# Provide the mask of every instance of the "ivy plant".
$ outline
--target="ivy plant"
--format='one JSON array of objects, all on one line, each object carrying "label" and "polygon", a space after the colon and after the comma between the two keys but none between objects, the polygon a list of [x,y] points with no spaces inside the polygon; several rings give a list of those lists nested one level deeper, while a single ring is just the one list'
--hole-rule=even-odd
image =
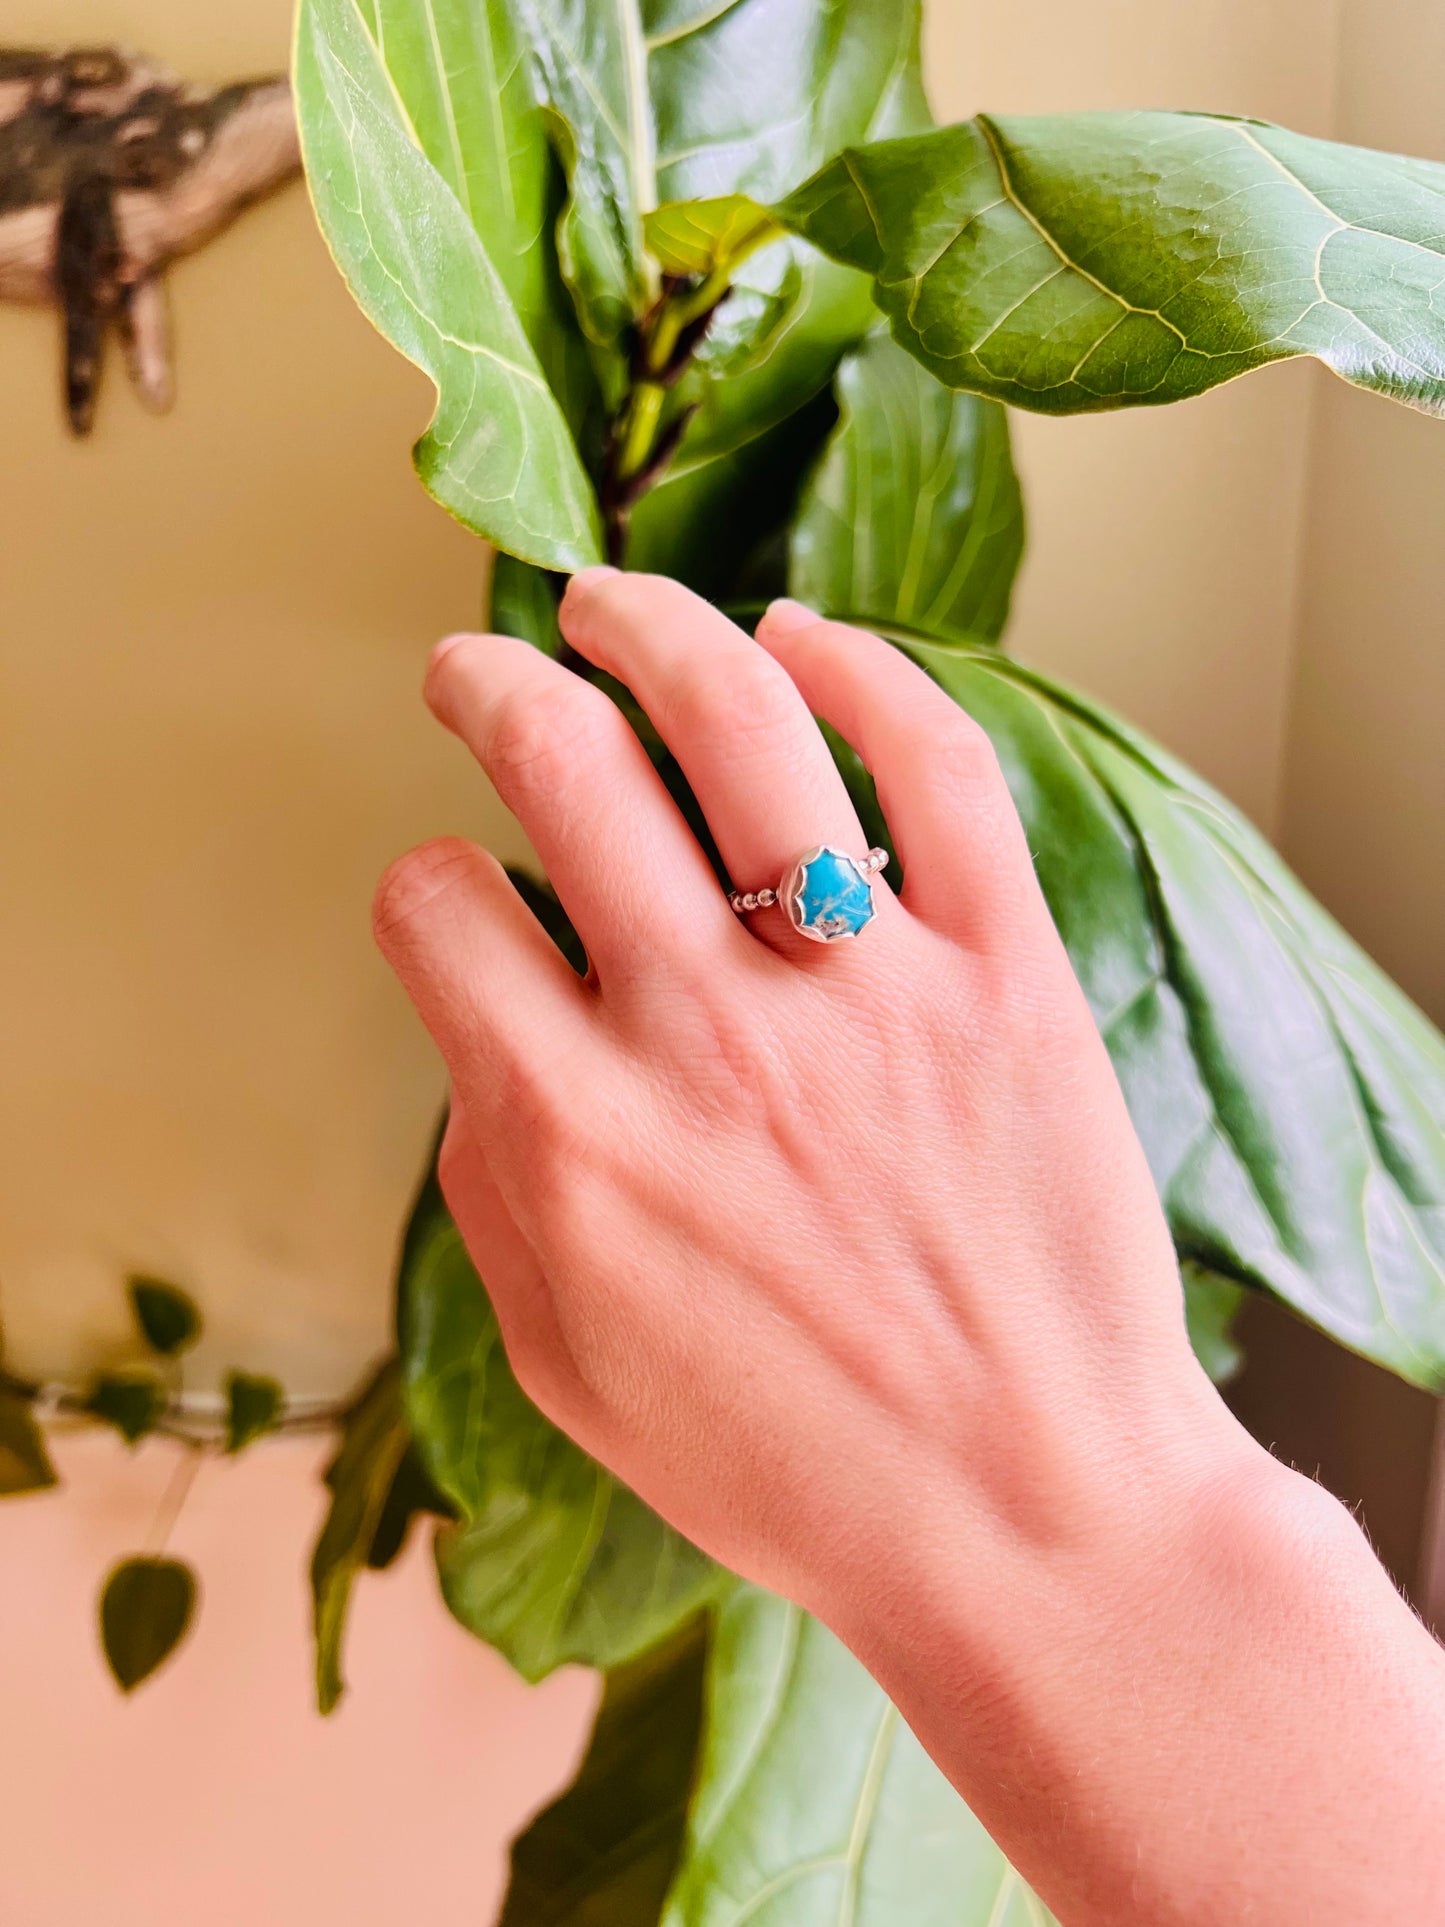
[{"label": "ivy plant", "polygon": [[[1312,354],[1345,379],[1430,413],[1445,408],[1445,169],[1209,114],[1113,113],[931,124],[920,80],[916,0],[302,0],[294,70],[309,188],[332,253],[364,312],[437,386],[437,411],[413,458],[435,498],[496,549],[491,622],[556,654],[559,576],[601,558],[673,574],[746,620],[783,590],[888,637],[985,726],[998,748],[1054,916],[1114,1060],[1174,1233],[1195,1347],[1216,1375],[1231,1367],[1230,1317],[1245,1291],[1269,1293],[1339,1341],[1423,1387],[1445,1386],[1445,1043],[1219,794],[1120,719],[1005,654],[1001,639],[1025,529],[1004,404],[1059,414],[1178,401],[1290,355]],[[532,1409],[511,1375],[486,1295],[430,1176],[402,1241],[396,1352],[349,1421],[315,1569],[320,1697],[337,1700],[345,1599],[353,1575],[429,1510],[442,1592],[453,1613],[531,1679],[571,1662],[606,1673],[599,1723],[575,1783],[516,1843],[504,1926],[805,1927],[824,1919],[865,1927],[1022,1927],[1048,1918],[855,1661],[817,1622],[715,1567]],[[835,750],[873,842],[889,840],[865,771],[841,741]],[[704,839],[705,827],[646,717],[628,713]],[[582,961],[559,904],[534,880],[529,898],[568,953]]]}]

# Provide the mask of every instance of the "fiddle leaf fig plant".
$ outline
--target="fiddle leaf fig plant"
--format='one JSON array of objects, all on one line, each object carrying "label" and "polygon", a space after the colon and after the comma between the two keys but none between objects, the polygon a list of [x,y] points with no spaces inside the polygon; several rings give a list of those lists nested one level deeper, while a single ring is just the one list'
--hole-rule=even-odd
[{"label": "fiddle leaf fig plant", "polygon": [[[1112,114],[976,120],[933,129],[921,89],[915,0],[301,0],[294,67],[308,182],[331,251],[364,310],[437,384],[437,412],[415,459],[437,500],[495,546],[491,622],[559,655],[558,575],[599,558],[673,574],[746,621],[784,590],[887,637],[987,728],[997,746],[1052,912],[1115,1063],[1176,1240],[1191,1336],[1211,1373],[1233,1368],[1230,1318],[1245,1291],[1267,1292],[1344,1344],[1424,1387],[1445,1387],[1445,1041],[1333,922],[1226,800],[1126,723],[1006,655],[1001,641],[1025,528],[1004,403],[1060,413],[1175,401],[1294,353],[1415,408],[1445,410],[1445,169],[1204,114]],[[432,1512],[441,1589],[454,1614],[531,1678],[579,1662],[608,1676],[596,1734],[574,1785],[517,1841],[503,1927],[811,1926],[1036,1927],[1049,1919],[848,1652],[816,1621],[721,1570],[548,1424],[513,1379],[485,1293],[430,1174],[401,1245],[396,1352],[359,1406],[330,1478],[335,1505],[316,1560],[323,1702],[334,1703],[349,1581],[418,1512]],[[620,689],[619,700],[723,875],[695,802],[648,720]],[[872,783],[848,744],[829,738],[872,842],[889,843]],[[524,893],[572,962],[586,966],[560,903],[534,878]]]}]

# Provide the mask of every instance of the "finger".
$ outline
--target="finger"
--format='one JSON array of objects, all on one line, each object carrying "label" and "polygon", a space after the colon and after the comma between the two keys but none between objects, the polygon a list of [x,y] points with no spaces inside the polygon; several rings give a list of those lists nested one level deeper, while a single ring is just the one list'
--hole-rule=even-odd
[{"label": "finger", "polygon": [[574,1386],[575,1376],[542,1264],[515,1219],[473,1133],[461,1101],[455,1093],[438,1159],[438,1177],[446,1204],[497,1315],[509,1363],[527,1394],[555,1417]]},{"label": "finger", "polygon": [[451,638],[434,654],[426,694],[437,716],[467,743],[527,833],[602,980],[614,969],[650,963],[691,944],[716,945],[731,917],[701,850],[629,725],[611,698],[525,642],[499,635]]},{"label": "finger", "polygon": [[849,625],[823,619],[794,601],[772,603],[758,627],[758,641],[791,676],[804,702],[854,747],[871,773],[904,870],[903,902],[923,920],[977,947],[1043,907],[1021,824],[987,733],[922,670],[891,644]]},{"label": "finger", "polygon": [[505,1141],[517,1131],[518,1119],[565,1100],[565,1092],[601,1052],[594,1035],[593,996],[532,916],[494,857],[462,839],[440,839],[414,850],[389,867],[377,890],[373,914],[375,937],[449,1066],[451,1077],[480,1141]]},{"label": "finger", "polygon": [[[746,891],[775,886],[802,851],[828,843],[860,857],[867,847],[856,813],[816,724],[788,675],[756,643],[708,603],[669,578],[598,569],[573,577],[560,608],[561,629],[572,647],[628,685],[671,750],[693,790],[736,888]],[[777,913],[763,912],[750,922],[772,942],[811,948]]]}]

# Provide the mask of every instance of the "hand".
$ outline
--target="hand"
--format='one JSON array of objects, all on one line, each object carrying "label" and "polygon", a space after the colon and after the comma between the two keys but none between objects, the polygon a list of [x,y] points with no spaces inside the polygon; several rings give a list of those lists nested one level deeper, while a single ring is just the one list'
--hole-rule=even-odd
[{"label": "hand", "polygon": [[586,947],[592,973],[578,981],[487,854],[461,842],[431,844],[393,868],[378,896],[378,935],[448,1061],[456,1097],[440,1168],[445,1194],[494,1301],[518,1379],[545,1411],[688,1535],[733,1568],[825,1610],[839,1583],[871,1591],[868,1547],[892,1551],[888,1512],[932,1489],[1047,1538],[1078,1493],[1080,1459],[1129,1463],[1123,1441],[1166,1440],[1213,1402],[1187,1350],[1172,1247],[1107,1057],[1037,887],[1023,834],[985,733],[889,644],[784,604],[764,619],[756,642],[671,580],[596,570],[572,581],[560,617],[571,646],[632,689],[685,770],[737,887],[773,884],[802,849],[824,841],[862,855],[867,842],[811,712],[821,713],[855,745],[874,774],[907,879],[900,901],[880,879],[875,920],[856,940],[822,946],[795,933],[777,908],[739,919],[620,711],[603,693],[521,642],[501,637],[454,638],[435,655],[427,691],[435,712],[468,743],[528,833]]},{"label": "hand", "polygon": [[392,867],[377,896],[376,932],[450,1066],[455,1101],[440,1163],[444,1192],[494,1301],[517,1378],[545,1412],[691,1538],[731,1567],[807,1605],[854,1646],[1015,1863],[1072,1927],[1341,1927],[1426,1917],[1445,1886],[1445,1666],[1338,1505],[1262,1453],[1232,1421],[1189,1354],[1171,1242],[1109,1062],[1038,889],[1022,831],[985,735],[920,671],[884,642],[784,603],[769,610],[754,641],[675,582],[596,569],[572,581],[560,615],[570,645],[630,688],[678,759],[737,887],[773,885],[801,850],[825,842],[862,855],[866,841],[812,712],[852,742],[873,774],[907,879],[857,939],[823,947],[794,934],[777,908],[738,919],[623,715],[601,691],[520,641],[456,637],[434,655],[427,695],[518,815],[587,948],[587,980],[570,970],[491,857],[463,841],[431,843]]}]

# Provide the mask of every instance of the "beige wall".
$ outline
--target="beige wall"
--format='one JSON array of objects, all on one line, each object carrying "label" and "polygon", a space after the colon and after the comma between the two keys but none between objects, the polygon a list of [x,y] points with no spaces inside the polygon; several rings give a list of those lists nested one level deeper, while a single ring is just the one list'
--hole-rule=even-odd
[{"label": "beige wall", "polygon": [[[53,320],[0,309],[0,824],[7,941],[0,948],[0,1278],[14,1350],[36,1368],[71,1370],[120,1342],[119,1279],[129,1265],[157,1267],[194,1285],[213,1327],[207,1360],[281,1370],[298,1391],[338,1390],[383,1343],[394,1230],[442,1093],[436,1065],[366,938],[370,882],[388,855],[431,830],[464,829],[519,847],[460,756],[421,716],[415,690],[427,641],[477,610],[481,553],[413,483],[405,450],[427,415],[427,390],[351,309],[295,190],[175,274],[179,407],[156,424],[112,381],[89,447],[60,433]],[[94,1656],[90,1601],[108,1560],[144,1539],[168,1463],[163,1446],[129,1457],[97,1439],[66,1450],[70,1493],[0,1512],[0,1910],[19,1927],[72,1927],[99,1909],[118,1926],[334,1921],[393,1927],[417,1896],[484,1920],[506,1831],[565,1766],[591,1687],[569,1679],[530,1696],[444,1618],[421,1551],[361,1592],[352,1699],[329,1727],[309,1713],[303,1566],[318,1506],[313,1454],[282,1446],[204,1476],[177,1530],[207,1586],[202,1629],[175,1668],[131,1705],[117,1702]],[[1423,871],[1438,842],[1441,694],[1432,643],[1444,447],[1428,426],[1291,368],[1177,409],[1067,423],[1019,422],[1034,540],[1017,602],[1019,650],[1113,700],[1201,766],[1297,852],[1311,877],[1418,991],[1438,983],[1440,892]],[[1043,0],[935,4],[930,33],[933,95],[941,114],[1135,103],[1252,110],[1321,133],[1333,126],[1337,44],[1349,56],[1339,113],[1362,138],[1438,151],[1440,60],[1381,68],[1374,9],[1352,0],[1337,43],[1335,0],[1127,0],[1089,9]],[[215,79],[283,61],[288,0],[220,10],[173,0],[9,0],[4,33],[12,41],[123,38]],[[1388,0],[1402,46],[1424,1]],[[180,1816],[178,1842],[157,1841],[156,1813]]]}]

